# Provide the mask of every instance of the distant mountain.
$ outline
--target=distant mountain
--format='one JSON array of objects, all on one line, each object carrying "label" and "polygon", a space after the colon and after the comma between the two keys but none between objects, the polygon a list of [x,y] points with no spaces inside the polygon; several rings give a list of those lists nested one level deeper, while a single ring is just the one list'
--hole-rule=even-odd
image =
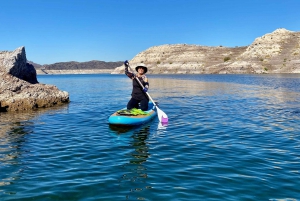
[{"label": "distant mountain", "polygon": [[102,69],[114,69],[117,67],[122,65],[124,63],[120,61],[114,62],[109,62],[93,60],[92,61],[84,62],[78,62],[74,61],[66,62],[60,62],[52,64],[42,65],[29,61],[27,62],[31,64],[36,68],[34,69],[53,70],[86,70],[91,69],[89,70]]},{"label": "distant mountain", "polygon": [[36,69],[41,69],[42,67],[42,65],[35,63],[31,61],[27,61],[27,63],[32,64],[35,68]]}]

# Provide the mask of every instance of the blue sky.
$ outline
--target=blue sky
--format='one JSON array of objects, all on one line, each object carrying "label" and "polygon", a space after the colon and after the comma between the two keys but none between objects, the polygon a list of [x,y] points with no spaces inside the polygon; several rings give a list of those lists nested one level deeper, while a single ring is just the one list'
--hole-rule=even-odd
[{"label": "blue sky", "polygon": [[210,46],[216,46],[221,45],[229,47],[250,45],[256,38],[280,28],[285,28],[292,31],[300,31],[300,19],[299,14],[300,0],[153,0],[149,1],[143,0],[0,0],[0,51],[12,51],[21,46],[25,46],[28,60],[41,64],[49,64],[57,62],[74,61],[82,62],[91,60],[116,61],[131,60],[136,54],[153,46],[168,44],[190,44]]}]

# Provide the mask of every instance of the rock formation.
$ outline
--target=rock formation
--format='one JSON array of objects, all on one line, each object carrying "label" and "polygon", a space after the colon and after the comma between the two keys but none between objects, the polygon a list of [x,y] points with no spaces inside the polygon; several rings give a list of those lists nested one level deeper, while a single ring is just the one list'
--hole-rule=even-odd
[{"label": "rock formation", "polygon": [[0,52],[0,66],[2,66],[3,70],[8,73],[16,77],[29,82],[32,84],[34,84],[38,82],[36,76],[36,72],[34,66],[28,63],[26,58],[25,47],[20,47],[15,50],[16,51],[10,52],[8,51]]},{"label": "rock formation", "polygon": [[[133,59],[129,61],[132,67],[134,67],[140,63],[144,63],[148,68],[148,73],[159,74],[216,74],[225,74],[262,73],[300,73],[300,32],[294,32],[283,29],[278,29],[273,32],[255,39],[251,45],[243,47],[236,47],[232,48],[219,46],[220,47],[212,47],[182,44],[154,46],[136,55]],[[120,66],[113,71],[112,74],[124,73],[124,66]]]},{"label": "rock formation", "polygon": [[38,83],[35,70],[33,66],[27,62],[25,50],[25,47],[21,47],[12,52],[6,51],[0,52],[0,112],[29,110],[38,108],[43,107],[49,107],[60,104],[69,102],[69,97],[68,93],[64,91],[60,91],[56,86],[51,85],[47,85]]}]

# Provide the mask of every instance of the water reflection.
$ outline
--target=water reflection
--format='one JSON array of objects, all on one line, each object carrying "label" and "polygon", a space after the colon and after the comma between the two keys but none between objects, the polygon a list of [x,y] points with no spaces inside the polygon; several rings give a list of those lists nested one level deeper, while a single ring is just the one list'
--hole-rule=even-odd
[{"label": "water reflection", "polygon": [[28,126],[29,123],[30,125],[30,121],[36,119],[40,116],[46,114],[50,114],[63,113],[68,111],[68,109],[69,105],[59,105],[61,106],[57,106],[49,108],[40,108],[36,110],[31,111],[17,112],[0,112],[0,138],[6,137],[7,133],[13,130],[21,125]]},{"label": "water reflection", "polygon": [[[28,134],[34,133],[35,126],[37,118],[42,115],[46,113],[57,113],[66,110],[68,106],[59,106],[54,108],[40,109],[35,111],[21,112],[16,112],[0,113],[0,168],[1,172],[0,177],[0,186],[7,186],[13,184],[15,180],[19,180],[22,176],[22,174],[27,167],[26,158],[30,157],[31,151],[27,148],[26,143],[29,139]],[[0,190],[1,193],[15,193],[13,192],[4,192],[4,190]]]},{"label": "water reflection", "polygon": [[128,144],[128,151],[124,151],[129,161],[122,165],[122,170],[123,174],[120,179],[120,187],[125,189],[124,191],[130,193],[126,193],[126,199],[134,197],[139,200],[144,200],[144,197],[139,196],[139,193],[147,189],[152,188],[147,183],[146,179],[148,178],[147,168],[144,164],[150,156],[149,149],[149,145],[147,141],[150,133],[150,124],[147,124],[140,127],[135,128],[125,127],[109,127],[115,132],[123,135],[130,133]]},{"label": "water reflection", "polygon": [[116,137],[122,137],[118,135],[123,134],[124,134],[129,132],[133,130],[135,127],[127,126],[121,126],[109,124],[109,127],[112,132],[113,130],[113,135],[114,133]]},{"label": "water reflection", "polygon": [[233,77],[228,77],[221,82],[214,82],[214,80],[207,80],[204,82],[195,78],[197,80],[189,79],[164,79],[152,78],[151,81],[153,89],[162,89],[150,91],[152,96],[161,101],[162,107],[166,104],[183,104],[187,103],[194,104],[202,104],[206,97],[215,97],[215,100],[244,100],[249,99],[253,100],[260,105],[264,105],[267,107],[272,107],[276,105],[289,103],[291,105],[298,105],[300,99],[299,92],[293,88],[288,88],[286,83],[281,80],[276,79],[271,82],[273,83],[256,83],[255,80],[243,82],[237,79],[237,76]]},{"label": "water reflection", "polygon": [[135,149],[132,153],[131,155],[132,157],[130,160],[130,164],[137,164],[137,165],[141,164],[146,161],[149,156],[148,148],[146,140],[147,140],[149,134],[150,126],[145,126],[147,127],[144,127],[140,130],[138,132],[134,132],[132,137],[133,141],[131,144],[131,146]]}]

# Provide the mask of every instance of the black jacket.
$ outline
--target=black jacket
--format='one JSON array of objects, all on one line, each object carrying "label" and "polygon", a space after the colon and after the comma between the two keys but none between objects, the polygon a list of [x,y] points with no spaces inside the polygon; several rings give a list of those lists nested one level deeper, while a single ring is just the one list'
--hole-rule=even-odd
[{"label": "black jacket", "polygon": [[[136,79],[134,74],[128,71],[128,67],[125,67],[125,73],[131,80],[132,79],[132,83],[133,86],[132,91],[132,95],[131,93],[132,98],[136,99],[137,100],[141,100],[145,99],[149,100],[148,96],[147,95],[143,90],[143,89],[140,85]],[[139,79],[143,86],[148,85],[149,88],[149,83],[146,83],[142,77],[136,77]],[[144,77],[146,77],[145,75]],[[132,78],[134,78],[133,80]]]}]

